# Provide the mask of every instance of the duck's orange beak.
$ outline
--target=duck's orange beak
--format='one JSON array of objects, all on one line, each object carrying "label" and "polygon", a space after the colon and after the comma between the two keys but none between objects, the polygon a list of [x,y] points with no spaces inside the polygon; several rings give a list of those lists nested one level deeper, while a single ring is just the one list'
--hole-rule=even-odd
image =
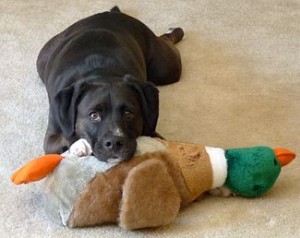
[{"label": "duck's orange beak", "polygon": [[274,149],[275,154],[277,158],[280,162],[281,166],[284,166],[288,164],[294,159],[295,159],[296,155],[296,154],[286,149],[282,148],[278,148]]}]

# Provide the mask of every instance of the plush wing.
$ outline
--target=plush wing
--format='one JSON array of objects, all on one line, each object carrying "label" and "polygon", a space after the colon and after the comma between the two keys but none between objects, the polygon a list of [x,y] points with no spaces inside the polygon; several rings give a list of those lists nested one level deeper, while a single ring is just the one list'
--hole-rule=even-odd
[{"label": "plush wing", "polygon": [[156,159],[152,159],[142,163],[131,170],[124,184],[123,189],[122,200],[120,210],[120,215],[119,219],[121,227],[128,229],[136,229],[150,227],[154,227],[168,224],[174,220],[180,208],[180,196],[166,166],[163,162]]}]

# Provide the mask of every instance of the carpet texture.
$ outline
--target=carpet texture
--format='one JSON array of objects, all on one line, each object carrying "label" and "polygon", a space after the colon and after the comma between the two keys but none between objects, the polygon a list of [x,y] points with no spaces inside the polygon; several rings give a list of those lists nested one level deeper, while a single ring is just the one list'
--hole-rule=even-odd
[{"label": "carpet texture", "polygon": [[43,209],[40,183],[17,187],[11,184],[9,175],[27,161],[43,153],[42,144],[47,121],[48,103],[45,89],[38,77],[35,65],[36,58],[40,49],[48,39],[75,21],[92,14],[110,9],[113,5],[118,4],[123,11],[143,21],[158,35],[164,33],[170,27],[181,26],[185,31],[185,39],[177,45],[182,55],[183,69],[181,81],[173,85],[160,87],[160,114],[158,130],[165,138],[227,148],[260,145],[268,145],[272,147],[286,147],[300,155],[300,4],[299,0],[273,1],[269,0],[241,1],[210,0],[164,1],[137,1],[55,0],[51,1],[35,0],[20,1],[0,0],[0,128],[0,225],[1,237],[145,237],[300,237],[300,158],[285,168],[272,190],[262,197],[257,199],[207,197],[181,211],[174,223],[165,227],[134,232],[126,231],[113,225],[87,229],[68,229],[55,224],[48,218]]}]

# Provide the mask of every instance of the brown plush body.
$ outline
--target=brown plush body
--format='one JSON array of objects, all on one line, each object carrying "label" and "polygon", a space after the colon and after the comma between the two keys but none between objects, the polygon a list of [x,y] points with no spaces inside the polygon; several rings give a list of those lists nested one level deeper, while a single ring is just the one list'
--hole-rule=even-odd
[{"label": "brown plush body", "polygon": [[98,225],[108,223],[119,223],[120,226],[127,229],[135,229],[147,227],[153,227],[167,224],[174,220],[180,208],[192,202],[204,192],[210,189],[212,185],[212,171],[209,159],[204,147],[200,145],[186,144],[174,142],[167,142],[161,141],[168,147],[169,153],[163,152],[156,152],[138,156],[131,160],[122,163],[110,169],[104,173],[98,173],[94,179],[88,184],[84,190],[76,200],[70,217],[68,221],[68,226],[73,227],[81,227]]}]

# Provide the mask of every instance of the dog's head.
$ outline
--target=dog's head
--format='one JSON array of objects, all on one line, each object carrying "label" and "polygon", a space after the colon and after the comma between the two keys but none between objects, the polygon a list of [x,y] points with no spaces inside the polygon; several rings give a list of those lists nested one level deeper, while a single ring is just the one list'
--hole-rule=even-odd
[{"label": "dog's head", "polygon": [[136,138],[141,135],[145,135],[150,136],[154,134],[157,122],[159,110],[158,105],[158,91],[152,83],[148,82],[142,82],[133,78],[134,77],[128,75],[122,78],[113,78],[106,81],[92,82],[85,82],[71,86],[59,92],[55,98],[56,116],[64,136],[68,139],[73,137],[84,138],[91,144],[94,155],[100,160],[117,159],[126,160],[132,157],[136,148]]}]

